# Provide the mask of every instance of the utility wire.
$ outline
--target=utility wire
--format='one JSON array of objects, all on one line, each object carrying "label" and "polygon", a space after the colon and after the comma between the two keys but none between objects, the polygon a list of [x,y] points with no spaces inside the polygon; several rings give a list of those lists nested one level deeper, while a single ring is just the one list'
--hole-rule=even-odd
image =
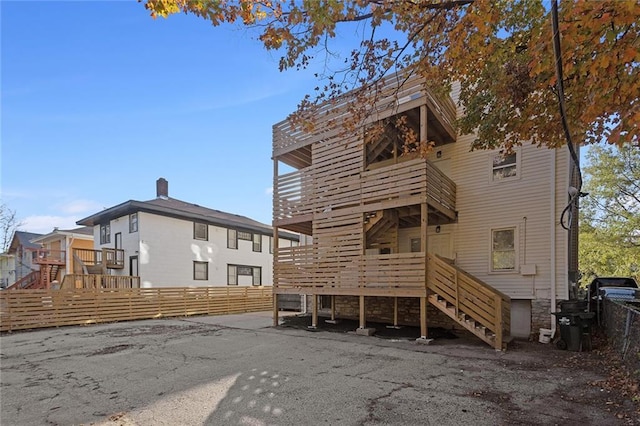
[{"label": "utility wire", "polygon": [[[552,27],[556,77],[556,93],[558,100],[562,124],[568,148],[574,164],[578,179],[577,186],[575,193],[571,193],[569,202],[562,213],[560,223],[564,229],[570,230],[573,219],[571,216],[573,206],[577,205],[577,201],[583,194],[581,193],[582,181],[579,159],[574,146],[567,121],[563,80],[562,58],[558,19],[558,7],[557,0],[554,0],[551,4]],[[569,213],[569,224],[565,225],[564,217]]]}]

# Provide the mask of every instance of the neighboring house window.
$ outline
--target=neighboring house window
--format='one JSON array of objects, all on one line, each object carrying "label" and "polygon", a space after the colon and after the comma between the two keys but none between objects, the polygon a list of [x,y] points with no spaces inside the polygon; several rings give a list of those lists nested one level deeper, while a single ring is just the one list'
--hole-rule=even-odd
[{"label": "neighboring house window", "polygon": [[208,226],[207,224],[194,222],[194,239],[207,241],[208,239]]},{"label": "neighboring house window", "polygon": [[505,271],[516,271],[516,227],[512,228],[492,229],[491,232],[492,243],[491,258],[491,270],[496,272]]},{"label": "neighboring house window", "polygon": [[500,153],[492,157],[492,181],[499,181],[518,177],[519,169],[519,160],[516,152],[509,154]]},{"label": "neighboring house window", "polygon": [[262,250],[262,236],[263,235],[255,233],[257,234],[253,234],[253,251],[256,252],[261,252]]},{"label": "neighboring house window", "polygon": [[138,218],[137,213],[133,213],[129,215],[129,233],[133,233],[138,231]]},{"label": "neighboring house window", "polygon": [[208,280],[208,262],[194,261],[193,264],[193,279],[196,280]]},{"label": "neighboring house window", "polygon": [[272,254],[273,252],[273,238],[271,235],[269,238],[269,253]]},{"label": "neighboring house window", "polygon": [[291,243],[291,247],[298,247],[299,245],[299,241],[292,240]]},{"label": "neighboring house window", "polygon": [[254,286],[261,286],[261,267],[250,266],[242,265],[228,265],[228,285],[238,285],[239,281],[239,276],[251,276],[251,284]]},{"label": "neighboring house window", "polygon": [[238,234],[238,239],[243,240],[252,241],[252,235],[250,232],[242,231],[238,231],[237,236]]},{"label": "neighboring house window", "polygon": [[105,224],[100,226],[100,244],[105,244],[110,243],[110,224]]},{"label": "neighboring house window", "polygon": [[234,229],[228,229],[228,236],[227,247],[231,249],[237,249],[238,245],[237,242],[238,238],[237,235],[237,231]]}]

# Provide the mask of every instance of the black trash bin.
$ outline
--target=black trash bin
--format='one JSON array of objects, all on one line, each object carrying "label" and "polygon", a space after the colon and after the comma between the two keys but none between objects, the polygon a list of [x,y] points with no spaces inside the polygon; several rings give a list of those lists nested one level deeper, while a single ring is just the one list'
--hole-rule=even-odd
[{"label": "black trash bin", "polygon": [[591,350],[591,326],[595,313],[591,312],[561,312],[552,313],[556,316],[557,321],[557,325],[560,332],[560,338],[556,342],[556,347],[560,349],[564,349],[572,351],[587,351]]}]

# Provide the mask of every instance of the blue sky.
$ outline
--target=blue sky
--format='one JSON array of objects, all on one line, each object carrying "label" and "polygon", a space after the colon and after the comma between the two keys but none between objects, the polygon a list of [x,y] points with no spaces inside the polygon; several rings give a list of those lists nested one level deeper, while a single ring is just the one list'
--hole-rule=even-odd
[{"label": "blue sky", "polygon": [[1,201],[17,212],[25,231],[48,233],[56,226],[64,229],[76,227],[74,221],[130,199],[145,200],[155,198],[155,180],[161,176],[169,180],[169,195],[182,200],[271,223],[271,192],[273,168],[271,157],[271,127],[295,109],[300,99],[316,85],[312,71],[278,72],[278,52],[267,52],[249,31],[235,27],[217,28],[196,17],[180,15],[154,21],[142,4],[132,1],[79,1],[67,2],[1,1],[0,5],[1,27]]}]

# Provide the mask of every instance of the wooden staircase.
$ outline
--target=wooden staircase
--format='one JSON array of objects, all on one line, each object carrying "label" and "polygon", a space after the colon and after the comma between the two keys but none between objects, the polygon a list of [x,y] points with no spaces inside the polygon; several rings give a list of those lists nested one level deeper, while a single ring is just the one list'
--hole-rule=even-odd
[{"label": "wooden staircase", "polygon": [[427,289],[429,302],[457,323],[493,347],[497,350],[505,350],[507,344],[510,340],[510,298],[504,294],[454,265],[440,256],[428,254],[428,272]]},{"label": "wooden staircase", "polygon": [[23,289],[28,289],[41,288],[39,287],[41,280],[40,271],[33,271],[20,279],[6,289],[6,290]]}]

